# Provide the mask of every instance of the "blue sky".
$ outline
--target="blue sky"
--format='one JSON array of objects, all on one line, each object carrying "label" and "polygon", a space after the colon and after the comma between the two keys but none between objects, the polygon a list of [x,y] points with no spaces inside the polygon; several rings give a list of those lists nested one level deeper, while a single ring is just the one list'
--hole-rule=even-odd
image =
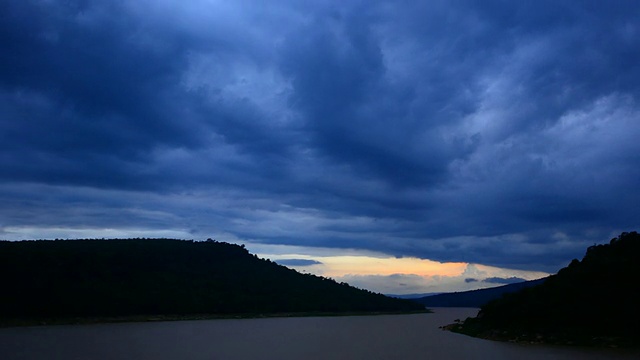
[{"label": "blue sky", "polygon": [[555,272],[595,243],[602,243],[623,231],[637,230],[640,222],[640,38],[640,4],[632,1],[350,1],[301,2],[297,1],[54,1],[4,0],[0,9],[0,239],[158,236],[243,242],[270,256],[297,255],[299,269],[322,266],[317,254],[355,252],[389,258],[423,259],[443,263],[462,263],[520,271]]}]

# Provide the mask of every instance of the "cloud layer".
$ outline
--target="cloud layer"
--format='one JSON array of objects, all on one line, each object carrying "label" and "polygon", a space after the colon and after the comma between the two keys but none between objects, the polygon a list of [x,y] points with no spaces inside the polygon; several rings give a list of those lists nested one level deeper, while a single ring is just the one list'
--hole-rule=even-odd
[{"label": "cloud layer", "polygon": [[143,233],[318,247],[368,249],[395,255],[554,272],[594,243],[640,226],[640,97],[640,5],[627,1],[599,2],[540,1],[530,5],[507,1],[449,2],[382,1],[302,3],[294,1],[190,1],[7,1],[0,3],[0,205],[0,238],[10,238]]}]

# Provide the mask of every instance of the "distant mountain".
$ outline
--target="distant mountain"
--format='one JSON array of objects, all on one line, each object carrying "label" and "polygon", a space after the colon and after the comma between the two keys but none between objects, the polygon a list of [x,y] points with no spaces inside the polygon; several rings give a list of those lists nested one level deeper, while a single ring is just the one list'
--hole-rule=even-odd
[{"label": "distant mountain", "polygon": [[540,284],[544,282],[546,278],[516,283],[495,287],[461,292],[445,293],[410,299],[411,300],[429,307],[480,307],[492,300],[498,299],[505,294],[514,292],[522,289]]},{"label": "distant mountain", "polygon": [[308,274],[303,274],[251,254],[242,246],[215,241],[199,242],[165,239],[127,239],[123,240],[78,240],[0,241],[0,274],[4,275],[0,289],[0,322],[60,320],[71,318],[151,316],[164,315],[178,316],[209,315],[223,316],[232,315],[252,316],[281,313],[294,314],[310,313],[385,312],[423,311],[425,307],[411,301],[391,298],[329,279]]},{"label": "distant mountain", "polygon": [[566,267],[539,285],[508,294],[483,306],[476,318],[469,318],[461,324],[451,326],[452,330],[480,337],[507,340],[589,345],[620,346],[640,346],[640,288],[638,280],[640,276],[640,236],[637,232],[623,233],[608,244],[590,246],[581,262],[575,259]]}]

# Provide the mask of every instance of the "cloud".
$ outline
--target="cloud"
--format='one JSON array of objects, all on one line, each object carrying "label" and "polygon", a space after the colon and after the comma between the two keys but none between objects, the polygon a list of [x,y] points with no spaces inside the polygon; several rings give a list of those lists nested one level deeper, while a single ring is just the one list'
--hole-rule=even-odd
[{"label": "cloud", "polygon": [[233,241],[375,251],[395,256],[416,257],[445,262],[463,262],[553,272],[584,253],[586,247],[638,227],[640,148],[640,67],[639,6],[632,2],[607,6],[598,2],[539,1],[532,5],[504,1],[418,2],[325,2],[317,4],[276,1],[267,6],[248,0],[224,4],[211,0],[134,2],[86,1],[47,2],[7,0],[0,5],[0,65],[0,224],[4,238],[83,235],[169,233],[200,239],[225,237]]},{"label": "cloud", "polygon": [[[355,286],[387,294],[395,294],[399,295],[408,294],[438,293],[447,292],[458,292],[493,287],[506,284],[541,278],[549,275],[533,272],[527,272],[509,269],[483,267],[482,272],[488,275],[497,275],[482,278],[482,280],[468,276],[468,270],[459,274],[443,275],[424,275],[405,273],[406,274],[373,275],[351,274],[335,277],[336,281],[344,281]],[[468,268],[474,269],[475,265],[469,263]]]},{"label": "cloud", "polygon": [[493,277],[489,277],[491,278],[486,278],[482,281],[489,283],[505,284],[509,284],[516,283],[527,281],[526,280],[522,278],[512,277],[507,278]]},{"label": "cloud", "polygon": [[314,260],[308,259],[279,259],[275,261],[279,264],[286,266],[301,267],[305,267],[314,265],[318,265],[322,264],[322,262]]}]

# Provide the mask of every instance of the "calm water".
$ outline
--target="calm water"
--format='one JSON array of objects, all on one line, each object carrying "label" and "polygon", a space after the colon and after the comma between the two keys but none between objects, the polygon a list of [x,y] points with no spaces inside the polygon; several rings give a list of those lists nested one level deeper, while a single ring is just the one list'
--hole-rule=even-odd
[{"label": "calm water", "polygon": [[437,327],[477,314],[475,309],[439,308],[432,314],[345,317],[321,317],[191,321],[12,328],[0,329],[0,360],[27,359],[137,359],[141,360],[182,359],[324,359],[514,359],[640,359],[640,353],[540,346],[529,346],[483,340],[443,331]]}]

